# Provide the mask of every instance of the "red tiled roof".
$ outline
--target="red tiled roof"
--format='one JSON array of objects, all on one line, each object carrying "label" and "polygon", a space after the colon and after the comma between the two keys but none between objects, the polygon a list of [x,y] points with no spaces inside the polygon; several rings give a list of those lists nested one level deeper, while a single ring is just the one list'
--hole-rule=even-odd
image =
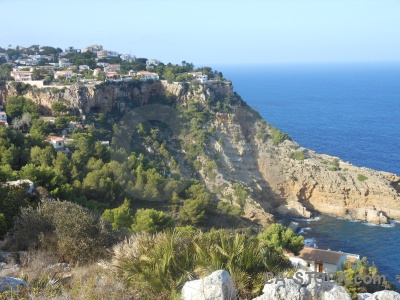
[{"label": "red tiled roof", "polygon": [[59,142],[64,141],[64,139],[56,136],[48,136],[47,138],[46,136],[46,141],[54,141]]}]

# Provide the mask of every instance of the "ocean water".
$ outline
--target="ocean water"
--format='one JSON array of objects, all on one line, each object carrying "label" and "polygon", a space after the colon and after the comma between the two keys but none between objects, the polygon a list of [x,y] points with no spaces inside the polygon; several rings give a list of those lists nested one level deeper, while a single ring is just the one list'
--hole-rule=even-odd
[{"label": "ocean water", "polygon": [[[371,64],[307,65],[220,66],[215,69],[223,72],[225,77],[233,81],[234,88],[251,107],[255,108],[270,123],[288,134],[300,145],[318,152],[336,156],[355,165],[400,174],[400,63]],[[315,244],[320,248],[354,253],[368,257],[369,263],[373,262],[386,277],[400,288],[400,284],[395,282],[395,275],[400,273],[400,224],[394,223],[389,227],[375,226],[361,222],[352,222],[323,215],[312,221],[298,220],[303,230],[301,234],[305,237],[308,243]]]},{"label": "ocean water", "polygon": [[241,66],[221,66],[217,68],[223,72],[225,77],[233,81],[234,88],[250,106],[254,108],[270,123],[288,134],[302,146],[323,153],[336,156],[355,165],[400,174],[400,63],[392,64],[381,64],[323,65],[287,65]]}]

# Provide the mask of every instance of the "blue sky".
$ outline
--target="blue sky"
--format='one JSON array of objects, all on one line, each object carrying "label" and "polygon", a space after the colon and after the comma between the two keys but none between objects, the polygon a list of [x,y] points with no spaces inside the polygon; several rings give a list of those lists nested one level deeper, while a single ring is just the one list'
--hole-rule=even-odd
[{"label": "blue sky", "polygon": [[199,65],[274,63],[302,63],[368,61],[400,61],[400,0],[259,0],[213,0],[190,1],[176,0],[116,0],[112,1],[74,0],[0,0],[2,15],[0,19],[0,46],[17,45],[28,46],[35,44],[55,46],[63,48],[70,46],[81,48],[93,44],[102,44],[105,49],[113,50],[123,53],[132,53],[138,57],[157,58],[164,62],[179,63],[183,60]]}]

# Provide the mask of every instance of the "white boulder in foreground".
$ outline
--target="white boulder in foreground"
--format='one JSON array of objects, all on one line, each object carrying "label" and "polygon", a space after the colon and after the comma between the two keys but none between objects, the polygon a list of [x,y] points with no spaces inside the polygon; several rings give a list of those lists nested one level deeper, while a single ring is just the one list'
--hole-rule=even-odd
[{"label": "white boulder in foreground", "polygon": [[186,282],[182,290],[182,299],[187,300],[232,300],[236,299],[236,289],[233,283],[233,281],[228,272],[224,270],[219,270],[214,272],[210,275],[203,279]]},{"label": "white boulder in foreground", "polygon": [[313,282],[306,287],[304,287],[299,283],[292,279],[286,278],[283,280],[279,280],[276,284],[273,280],[271,283],[265,285],[263,291],[263,295],[253,299],[254,300],[264,300],[271,299],[282,300],[286,299],[301,300],[335,300],[339,299],[344,300],[351,300],[350,295],[346,291],[344,287],[338,286],[336,284],[327,282]]},{"label": "white boulder in foreground", "polygon": [[[262,295],[252,300],[351,300],[351,296],[347,292],[344,287],[338,285],[334,282],[329,282],[311,279],[307,285],[303,285],[291,278],[276,280],[271,280],[271,283],[265,284]],[[206,278],[192,281],[186,282],[181,293],[183,300],[236,300],[237,291],[228,272],[223,270],[219,270],[214,272]],[[362,293],[358,294],[358,300],[400,300],[400,294],[394,291],[385,290],[373,293]]]},{"label": "white boulder in foreground", "polygon": [[374,294],[366,293],[358,294],[358,300],[400,300],[400,294],[394,291],[386,290],[382,291],[381,291],[373,293]]}]

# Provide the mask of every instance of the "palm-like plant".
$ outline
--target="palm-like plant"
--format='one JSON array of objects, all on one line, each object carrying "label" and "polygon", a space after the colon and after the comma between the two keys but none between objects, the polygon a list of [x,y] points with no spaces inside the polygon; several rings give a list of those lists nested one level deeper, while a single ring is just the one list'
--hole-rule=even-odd
[{"label": "palm-like plant", "polygon": [[111,268],[117,276],[123,279],[129,284],[143,291],[143,295],[149,298],[162,297],[170,298],[179,292],[186,281],[205,276],[216,270],[225,269],[230,273],[238,291],[239,296],[243,298],[258,295],[264,284],[263,274],[268,271],[275,273],[291,268],[290,261],[274,248],[269,248],[261,241],[257,237],[244,234],[230,234],[224,230],[214,230],[207,233],[169,230],[164,232],[153,235],[146,233],[136,234],[124,242],[114,247]]},{"label": "palm-like plant", "polygon": [[185,235],[178,231],[173,230],[153,235],[144,233],[134,235],[124,242],[114,247],[113,251],[114,255],[111,265],[113,271],[120,277],[124,279],[127,283],[140,288],[144,291],[148,291],[146,296],[155,295],[167,295],[178,292],[186,281],[192,279],[191,272],[193,261],[191,253],[192,249],[191,240],[189,235]]},{"label": "palm-like plant", "polygon": [[281,253],[268,248],[255,237],[250,236],[243,234],[238,234],[230,235],[228,232],[221,230],[204,233],[194,238],[196,267],[195,272],[198,274],[208,274],[213,271],[220,269],[225,269],[230,273],[241,297],[253,296],[258,294],[264,283],[263,276],[266,271],[277,272],[291,268],[290,262],[283,257]]}]

